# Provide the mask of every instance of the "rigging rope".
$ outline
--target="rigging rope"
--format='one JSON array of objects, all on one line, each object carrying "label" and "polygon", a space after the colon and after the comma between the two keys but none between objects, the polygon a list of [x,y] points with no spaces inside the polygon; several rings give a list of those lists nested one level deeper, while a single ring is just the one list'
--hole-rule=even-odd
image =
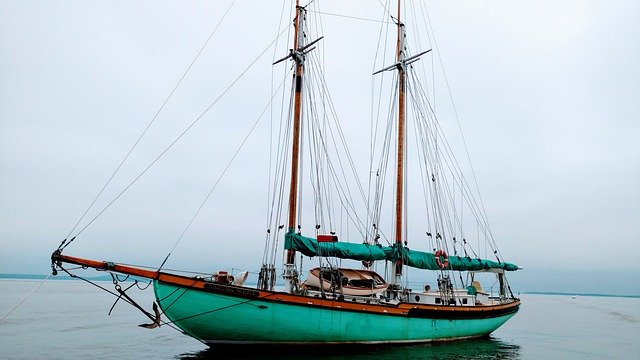
[{"label": "rigging rope", "polygon": [[[372,76],[371,81],[371,102],[370,137],[369,172],[367,194],[367,213],[370,214],[369,219],[374,232],[371,241],[376,244],[379,236],[379,232],[376,226],[379,222],[380,215],[376,206],[378,192],[376,190],[373,201],[371,198],[372,185],[374,189],[378,189],[380,179],[379,172],[379,168],[373,171],[373,167],[376,141],[378,128],[380,119],[380,111],[381,101],[376,101],[375,94],[375,81],[376,77]],[[374,59],[371,71],[372,73],[376,71],[378,67],[377,61],[380,51],[382,34],[388,32],[389,23],[381,24],[378,35],[378,41],[376,47]],[[380,75],[380,84],[378,94],[378,99],[382,98],[383,85],[385,77]],[[386,5],[381,4],[384,12],[390,16],[388,9],[388,0]],[[380,63],[385,64],[386,60],[386,53],[382,51],[382,59]],[[375,184],[372,184],[372,174],[376,173],[375,180]],[[387,37],[384,37],[384,48],[386,48],[387,41]],[[377,104],[377,108],[374,112],[374,104]],[[383,32],[386,26],[387,31]],[[374,114],[378,114],[375,117],[374,123]]]},{"label": "rigging rope", "polygon": [[[264,246],[262,263],[264,267],[267,263],[267,257],[269,253],[269,249],[271,242],[271,225],[273,208],[270,208],[269,203],[271,199],[271,185],[267,180],[267,189],[266,214],[267,214],[266,225],[267,230],[265,238],[265,246]],[[272,179],[273,165],[273,120],[273,101],[270,107],[269,136],[269,152],[268,179]],[[276,33],[279,33],[284,19],[286,1],[283,0],[280,14],[280,18],[278,24],[278,28]],[[271,93],[274,93],[273,86],[274,88],[274,66],[271,69]],[[276,62],[276,53],[278,50],[278,42],[275,43],[272,58],[272,62]],[[282,79],[286,79],[288,73],[285,69],[285,74]],[[286,62],[283,62],[282,66],[286,69]],[[291,12],[294,7],[289,7]],[[289,41],[289,33],[286,40]],[[283,92],[283,99],[284,97],[284,90]],[[280,118],[282,122],[282,117],[280,117]],[[270,264],[275,264],[274,262]]]},{"label": "rigging rope", "polygon": [[[422,152],[419,152],[419,156],[422,155],[425,168],[436,167],[440,167],[439,154],[442,152],[435,149],[430,150],[430,138],[438,139],[442,139],[443,148],[445,157],[443,158],[451,173],[454,183],[461,191],[461,201],[466,199],[470,210],[477,219],[481,219],[475,199],[456,160],[452,150],[445,137],[440,135],[444,132],[439,129],[439,125],[434,112],[432,111],[426,114],[418,110],[421,108],[431,109],[428,98],[413,73],[411,76],[412,84],[410,94],[415,107],[415,111],[421,116],[416,117],[415,122],[417,129],[416,134],[417,142],[422,142]],[[447,197],[451,207],[446,207],[440,199],[438,207],[450,221],[448,223],[449,230],[453,235],[455,232],[455,228],[464,236],[461,218],[461,212],[456,211],[454,190],[448,182],[441,181],[442,177],[438,175],[437,181],[428,182],[426,179],[423,183],[428,183],[431,189],[431,182],[435,187],[436,183],[440,184],[442,190]],[[441,192],[434,189],[432,192],[432,198]],[[463,237],[463,247],[466,254],[466,241]],[[427,121],[430,118],[433,124],[430,128]],[[427,136],[429,132],[435,132],[434,136]],[[454,236],[454,255],[456,252]],[[433,158],[433,154],[436,154],[437,158]],[[434,164],[429,166],[429,161]],[[425,174],[424,168],[421,173]],[[434,171],[434,173],[439,173],[439,171]]]},{"label": "rigging rope", "polygon": [[339,17],[358,20],[373,22],[382,23],[391,23],[387,21],[385,21],[365,18],[353,16],[324,12],[320,11],[308,10],[308,12],[317,13],[317,14],[334,16]]},{"label": "rigging rope", "polygon": [[[418,81],[413,65],[409,65],[407,88],[414,120],[416,145],[419,150],[417,156],[419,161],[426,208],[427,241],[433,250],[442,249],[455,256],[460,252],[467,256],[472,255],[478,257],[471,243],[467,242],[463,225],[463,218],[468,212],[477,219],[478,228],[485,235],[485,244],[491,247],[498,261],[501,261],[491,232],[467,146],[453,99],[451,88],[445,73],[445,81],[466,156],[469,163],[475,184],[475,190],[470,185],[470,180],[466,177],[442,128],[435,111],[435,89],[434,62],[432,57],[431,70],[434,81],[432,93]],[[369,186],[367,207],[375,209],[370,221],[375,233],[380,232],[380,218],[389,158],[390,146],[389,132],[394,126],[395,120],[391,114],[396,111],[395,104],[389,106],[389,117],[386,124],[386,132],[381,124],[382,89],[386,86],[383,76],[379,83],[379,95],[373,89],[371,94],[372,104]],[[429,34],[433,33],[430,21],[424,22],[410,22],[415,30],[418,25],[425,24]],[[465,284],[459,273],[458,279],[452,275],[451,280],[454,284],[458,281]],[[421,12],[414,5],[410,4],[414,14]],[[441,56],[438,51],[438,57],[443,73],[444,68]],[[374,167],[376,154],[380,154],[379,162]],[[409,216],[405,211],[405,227]],[[428,15],[422,9],[422,15],[428,19]],[[436,42],[433,38],[429,37],[429,43]],[[420,38],[416,38],[420,50]],[[375,191],[372,190],[375,178]],[[392,85],[397,83],[395,77]],[[374,64],[374,72],[378,68]]]},{"label": "rigging rope", "polygon": [[8,316],[20,306],[32,295],[49,279],[49,277],[53,275],[54,274],[49,274],[21,300],[12,308],[4,315],[0,318],[0,322],[6,318]]},{"label": "rigging rope", "polygon": [[[326,83],[323,78],[321,69],[315,67],[317,71],[313,73],[318,79],[318,90],[325,100],[322,104],[328,106],[332,126],[320,126],[316,116],[310,117],[315,123],[317,129],[328,127],[328,131],[318,131],[319,150],[320,148],[325,158],[323,163],[326,163],[328,170],[328,174],[332,176],[340,199],[341,204],[350,210],[347,214],[353,224],[359,226],[358,230],[365,240],[368,236],[368,226],[359,218],[358,213],[353,205],[355,202],[351,194],[350,187],[343,187],[342,183],[348,183],[349,179],[354,180],[362,200],[366,208],[368,217],[371,216],[369,208],[367,204],[367,197],[357,171],[353,158],[349,149],[348,142],[341,126],[335,109],[333,103],[330,92],[328,92]],[[330,143],[336,155],[337,167],[329,156],[330,150],[328,143],[329,137],[332,141]],[[345,157],[351,171],[351,177],[347,177],[341,154]],[[341,145],[340,150],[337,145]],[[339,174],[336,170],[340,170]],[[317,65],[312,62],[312,65]]]},{"label": "rigging rope", "polygon": [[452,93],[446,73],[443,61],[440,54],[430,18],[425,7],[424,11],[428,26],[431,31],[430,33],[433,34],[433,42],[438,58],[448,92],[455,118],[465,151],[478,196],[481,213],[482,216],[480,217],[483,221],[487,231],[486,235],[489,242],[497,257],[500,254],[489,224],[488,221],[488,217],[484,205],[477,180],[477,178],[469,153],[468,147],[464,136]]},{"label": "rigging rope", "polygon": [[[74,236],[74,240],[78,236],[95,221],[117,200],[135,183],[161,158],[208,112],[253,66],[266,52],[284,32],[283,30],[251,63],[246,67],[210,105],[191,123],[187,126],[185,130],[168,145],[144,170],[139,174],[109,203],[88,223]],[[71,243],[71,241],[65,244],[64,241],[59,250],[62,250]]]},{"label": "rigging rope", "polygon": [[[61,250],[69,244],[64,245],[67,239],[68,239],[78,226],[110,183],[137,146],[173,95],[201,54],[217,30],[235,2],[234,0],[232,2],[226,10],[222,17],[196,55],[180,78],[162,104],[128,152],[98,193],[85,211],[81,216],[65,238],[59,246],[57,250]],[[68,242],[70,243],[76,239],[77,235]]]},{"label": "rigging rope", "polygon": [[283,86],[284,80],[272,95],[268,102],[248,132],[219,176],[198,208],[172,248],[157,270],[160,271],[170,256],[193,223],[195,219],[200,212],[227,171],[241,150],[269,107],[278,91]]}]

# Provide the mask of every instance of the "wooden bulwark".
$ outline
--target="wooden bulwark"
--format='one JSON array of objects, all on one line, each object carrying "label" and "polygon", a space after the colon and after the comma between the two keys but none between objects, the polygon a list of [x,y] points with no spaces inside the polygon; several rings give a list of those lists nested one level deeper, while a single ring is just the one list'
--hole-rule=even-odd
[{"label": "wooden bulwark", "polygon": [[520,304],[518,300],[504,304],[489,306],[451,306],[403,303],[395,304],[353,302],[353,301],[297,295],[274,291],[261,290],[240,286],[215,283],[200,277],[192,277],[144,269],[137,267],[105,261],[99,261],[64,255],[55,251],[51,258],[54,263],[68,263],[93,268],[152,279],[176,286],[199,291],[229,295],[247,299],[258,299],[271,302],[286,303],[299,306],[318,307],[336,311],[351,311],[420,318],[450,319],[474,319],[495,317],[517,312]]}]

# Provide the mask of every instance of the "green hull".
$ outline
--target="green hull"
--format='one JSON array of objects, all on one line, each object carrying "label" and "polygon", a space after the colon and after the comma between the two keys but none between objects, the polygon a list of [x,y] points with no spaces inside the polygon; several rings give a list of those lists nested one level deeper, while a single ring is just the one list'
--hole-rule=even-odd
[{"label": "green hull", "polygon": [[389,343],[412,343],[469,338],[482,336],[490,334],[514,315],[516,311],[498,316],[476,319],[462,319],[430,318],[375,314],[363,312],[320,308],[258,299],[254,299],[175,286],[154,280],[155,297],[167,318],[187,334],[207,344],[230,343],[308,344]]}]

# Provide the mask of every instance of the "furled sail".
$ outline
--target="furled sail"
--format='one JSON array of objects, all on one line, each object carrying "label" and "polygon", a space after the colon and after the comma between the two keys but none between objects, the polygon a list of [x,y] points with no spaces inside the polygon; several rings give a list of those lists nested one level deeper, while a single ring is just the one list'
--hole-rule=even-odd
[{"label": "furled sail", "polygon": [[[319,242],[317,239],[303,236],[290,230],[285,236],[285,249],[297,251],[309,257],[320,256],[334,257],[344,259],[372,261],[380,260],[397,261],[400,257],[407,266],[428,270],[440,270],[434,253],[412,250],[399,244],[395,244],[391,246],[386,246],[340,242]],[[477,271],[495,269],[500,269],[508,271],[514,271],[518,269],[517,265],[511,263],[457,256],[448,256],[448,268],[458,271]]]}]

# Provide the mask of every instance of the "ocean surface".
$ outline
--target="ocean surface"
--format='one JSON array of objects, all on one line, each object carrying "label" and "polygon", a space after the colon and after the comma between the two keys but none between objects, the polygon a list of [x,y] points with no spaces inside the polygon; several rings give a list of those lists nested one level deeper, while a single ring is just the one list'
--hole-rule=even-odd
[{"label": "ocean surface", "polygon": [[[166,325],[151,330],[137,326],[150,321],[138,310],[120,300],[110,312],[116,297],[90,284],[79,281],[48,280],[12,312],[0,322],[0,359],[259,359],[420,359],[640,359],[640,298],[586,296],[522,294],[523,303],[520,312],[488,338],[413,346],[362,346],[354,348],[250,348],[212,349]],[[0,281],[0,317],[4,316],[40,284],[41,280],[4,280]],[[133,288],[127,292],[140,304],[150,311],[153,299],[152,288],[142,291]],[[112,282],[97,282],[101,286],[113,292]]]}]

